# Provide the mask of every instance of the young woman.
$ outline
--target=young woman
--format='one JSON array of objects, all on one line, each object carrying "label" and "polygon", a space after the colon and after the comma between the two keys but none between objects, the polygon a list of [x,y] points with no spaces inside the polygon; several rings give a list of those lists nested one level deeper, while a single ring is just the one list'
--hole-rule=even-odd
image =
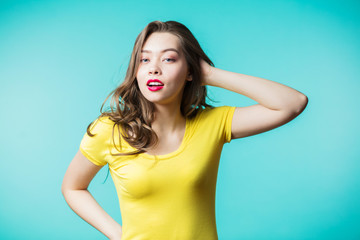
[{"label": "young woman", "polygon": [[[103,113],[93,122],[89,126],[81,142],[79,150],[70,164],[63,179],[62,192],[67,203],[83,219],[111,239],[134,240],[146,239],[163,240],[179,239],[184,240],[218,240],[215,218],[215,195],[218,166],[223,145],[234,139],[245,137],[271,130],[292,120],[303,111],[307,104],[307,97],[298,91],[279,83],[260,78],[218,69],[205,54],[191,32],[183,24],[173,21],[153,21],[137,36],[125,79],[107,98],[114,93],[111,103],[117,105]],[[94,176],[107,163],[118,194],[123,224],[122,227],[108,215],[95,200],[87,189]],[[259,103],[254,105],[245,107],[225,106],[213,107],[205,102],[207,85],[219,87],[247,96]]]}]

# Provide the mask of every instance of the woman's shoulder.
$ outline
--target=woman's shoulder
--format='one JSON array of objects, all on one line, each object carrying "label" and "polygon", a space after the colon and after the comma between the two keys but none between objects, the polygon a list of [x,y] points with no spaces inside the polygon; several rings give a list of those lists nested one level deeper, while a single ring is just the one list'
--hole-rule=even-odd
[{"label": "woman's shoulder", "polygon": [[90,127],[89,129],[91,134],[93,134],[108,135],[112,130],[115,122],[112,121],[109,116],[99,116],[91,122]]},{"label": "woman's shoulder", "polygon": [[207,124],[216,121],[218,121],[223,118],[229,113],[231,112],[231,110],[235,108],[235,107],[224,105],[222,106],[208,107],[203,109],[199,109],[196,115],[193,119],[192,121],[195,123],[197,123],[206,122]]},{"label": "woman's shoulder", "polygon": [[104,124],[113,125],[115,122],[111,120],[110,116],[106,115],[102,116],[101,116],[96,119],[98,121]]},{"label": "woman's shoulder", "polygon": [[92,125],[91,123],[92,127],[98,126],[107,127],[112,126],[116,123],[115,122],[111,120],[110,116],[106,115],[102,116],[100,116],[93,120]]},{"label": "woman's shoulder", "polygon": [[207,140],[213,138],[218,139],[220,143],[230,142],[231,138],[231,126],[232,118],[235,108],[235,107],[225,105],[221,106],[204,109],[200,112],[195,121],[193,125],[193,132],[199,133],[200,138]]}]

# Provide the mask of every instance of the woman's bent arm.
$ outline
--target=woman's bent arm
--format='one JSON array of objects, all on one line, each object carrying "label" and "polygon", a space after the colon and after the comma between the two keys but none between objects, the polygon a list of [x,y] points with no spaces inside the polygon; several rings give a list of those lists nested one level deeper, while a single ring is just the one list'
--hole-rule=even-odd
[{"label": "woman's bent arm", "polygon": [[96,174],[101,168],[103,166],[98,166],[92,163],[79,151],[78,152],[69,166],[65,174],[61,189],[64,197],[70,208],[85,221],[101,232],[110,239],[114,240],[117,239],[121,239],[122,228],[97,202],[87,189],[88,185]]},{"label": "woman's bent arm", "polygon": [[300,114],[306,108],[308,101],[307,96],[300,92],[292,88],[282,84],[266,79],[247,75],[228,71],[213,67],[201,59],[202,70],[203,74],[202,85],[208,85],[223,88],[243,95],[255,100],[259,104],[243,107],[235,107],[231,129],[231,139],[245,137],[265,132],[280,126],[290,121]]},{"label": "woman's bent arm", "polygon": [[300,92],[292,88],[274,81],[258,77],[228,71],[213,67],[202,60],[201,63],[204,73],[203,85],[208,85],[223,88],[243,95],[249,97],[268,109],[280,111],[296,112],[298,113],[303,111],[307,103],[307,97]]}]

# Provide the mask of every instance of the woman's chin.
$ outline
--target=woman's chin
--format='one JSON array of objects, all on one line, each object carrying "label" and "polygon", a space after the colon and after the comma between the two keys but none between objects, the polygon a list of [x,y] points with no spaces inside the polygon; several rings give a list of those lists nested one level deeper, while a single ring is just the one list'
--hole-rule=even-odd
[{"label": "woman's chin", "polygon": [[[174,104],[179,101],[177,101],[173,98],[158,97],[150,96],[152,97],[147,97],[145,96],[146,99],[150,102],[156,105],[174,105]],[[180,100],[179,103],[180,105]]]}]

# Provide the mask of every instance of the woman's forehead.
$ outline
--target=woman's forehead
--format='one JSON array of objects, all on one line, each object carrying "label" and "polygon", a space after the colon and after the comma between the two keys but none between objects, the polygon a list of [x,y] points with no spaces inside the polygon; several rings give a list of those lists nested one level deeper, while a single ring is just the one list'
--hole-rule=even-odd
[{"label": "woman's forehead", "polygon": [[145,42],[141,50],[141,52],[150,53],[162,53],[168,51],[177,52],[179,55],[181,51],[179,40],[177,36],[173,34],[165,32],[161,32],[161,33],[156,32],[151,34]]}]

